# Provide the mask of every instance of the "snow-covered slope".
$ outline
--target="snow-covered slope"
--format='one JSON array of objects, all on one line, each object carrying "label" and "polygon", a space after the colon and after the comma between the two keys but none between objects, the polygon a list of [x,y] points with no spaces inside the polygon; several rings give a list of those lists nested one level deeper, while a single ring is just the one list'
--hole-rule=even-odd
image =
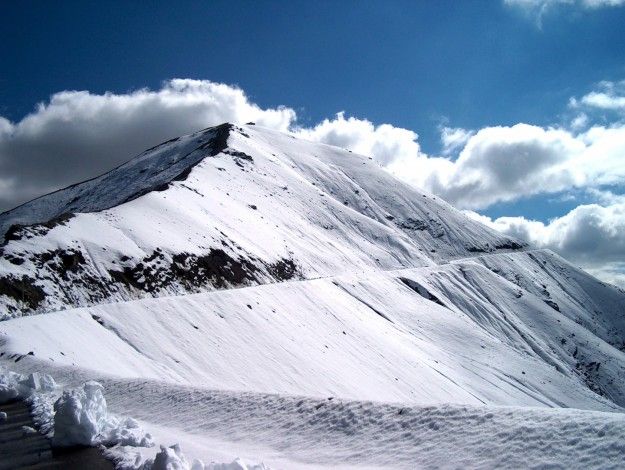
[{"label": "snow-covered slope", "polygon": [[[622,311],[612,310],[609,297],[613,290],[587,276],[585,285],[570,286],[579,297],[594,291],[606,319],[613,318],[614,331],[593,333],[575,321],[587,315],[583,307],[565,303],[570,294],[555,285],[548,286],[551,301],[567,307],[567,314],[555,310],[543,297],[522,289],[475,261],[460,261],[442,266],[361,273],[307,281],[296,281],[200,294],[108,304],[0,322],[0,332],[8,338],[5,352],[52,361],[54,366],[74,366],[104,374],[151,379],[218,389],[420,403],[453,403],[573,407],[604,410],[625,406],[625,353],[608,344],[625,337]],[[545,261],[562,264],[556,255],[536,252],[510,254],[503,264],[531,271]]]},{"label": "snow-covered slope", "polygon": [[399,182],[366,157],[329,146],[298,140],[288,135],[250,125],[242,128],[226,124],[163,144],[100,177],[48,195],[0,215],[0,231],[5,238],[0,265],[0,307],[6,316],[143,297],[175,294],[301,278],[313,278],[372,268],[383,269],[433,265],[437,262],[474,253],[522,248],[520,243],[472,221],[441,200]]},{"label": "snow-covered slope", "polygon": [[30,202],[0,216],[5,237],[0,264],[0,363],[21,371],[44,370],[66,386],[97,378],[104,386],[112,412],[135,416],[163,443],[175,439],[196,458],[232,460],[225,450],[280,468],[479,467],[534,465],[617,468],[625,456],[625,292],[590,276],[549,251],[532,249],[474,222],[442,201],[399,182],[366,157],[253,126],[222,125],[157,146],[105,175]]}]

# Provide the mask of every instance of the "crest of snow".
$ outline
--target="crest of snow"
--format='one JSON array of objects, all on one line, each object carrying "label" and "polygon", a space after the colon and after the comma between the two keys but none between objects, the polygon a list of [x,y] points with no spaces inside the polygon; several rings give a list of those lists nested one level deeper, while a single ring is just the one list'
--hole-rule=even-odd
[{"label": "crest of snow", "polygon": [[99,382],[89,381],[79,388],[64,391],[60,398],[54,403],[54,427],[53,446],[64,447],[78,445],[92,446],[98,444],[114,444],[149,447],[153,444],[150,434],[144,432],[137,421],[131,418],[121,419],[108,413],[106,400],[103,394],[103,387]]}]

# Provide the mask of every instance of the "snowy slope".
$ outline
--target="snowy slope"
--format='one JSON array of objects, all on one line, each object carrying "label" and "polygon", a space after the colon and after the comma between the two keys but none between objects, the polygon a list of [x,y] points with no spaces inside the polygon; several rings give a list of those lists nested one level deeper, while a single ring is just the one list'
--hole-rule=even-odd
[{"label": "snowy slope", "polygon": [[[546,282],[538,266],[546,262],[562,267],[562,276],[579,276],[566,290],[548,284],[551,300],[565,306],[566,298],[593,295],[607,320],[613,314],[616,326],[620,317],[610,301],[616,290],[574,270],[554,254],[533,251],[452,262],[444,265],[384,272],[376,271],[175,297],[131,301],[14,319],[0,323],[1,356],[14,367],[25,371],[45,370],[70,386],[95,378],[104,383],[110,408],[118,414],[136,416],[160,443],[179,443],[190,456],[227,462],[238,455],[279,468],[480,468],[560,465],[567,468],[618,468],[624,457],[625,354],[545,302],[544,293],[533,294],[482,265],[533,273],[539,282]],[[585,310],[571,304],[569,315],[583,317]]]},{"label": "snowy slope", "polygon": [[160,296],[301,278],[313,278],[372,268],[383,269],[433,265],[438,262],[475,253],[521,248],[521,243],[496,233],[468,218],[436,197],[417,191],[393,178],[369,159],[334,147],[298,140],[284,134],[252,126],[223,125],[157,146],[105,175],[40,198],[0,215],[0,231],[6,231],[0,264],[0,308],[6,316],[150,296]]},{"label": "snowy slope", "polygon": [[[524,290],[477,263],[469,261],[438,266],[385,272],[373,271],[318,280],[290,282],[186,296],[116,303],[0,322],[0,334],[7,338],[4,353],[23,355],[30,353],[54,366],[72,366],[109,375],[145,378],[217,389],[419,403],[452,403],[573,407],[604,410],[625,406],[625,353],[547,304],[541,297]],[[550,259],[556,256],[533,252],[512,255],[505,265],[531,269],[534,257]],[[595,293],[609,294],[613,289],[587,278]],[[615,338],[625,338],[625,325],[615,321]],[[569,316],[584,316],[582,308],[570,306]],[[552,297],[562,302],[565,292],[552,288]],[[623,313],[610,312],[608,303],[604,315]]]},{"label": "snowy slope", "polygon": [[[0,357],[0,364],[21,372],[45,371],[67,387],[95,378],[104,385],[111,411],[136,417],[163,445],[178,442],[192,457],[229,462],[238,455],[279,468],[552,467],[619,468],[625,456],[625,291],[601,282],[549,251],[532,249],[472,221],[441,200],[400,183],[365,157],[257,127],[224,125],[162,144],[103,176],[32,201],[0,216],[0,227],[6,232],[0,260]],[[152,453],[134,449],[123,460],[134,463],[133,452]]]}]

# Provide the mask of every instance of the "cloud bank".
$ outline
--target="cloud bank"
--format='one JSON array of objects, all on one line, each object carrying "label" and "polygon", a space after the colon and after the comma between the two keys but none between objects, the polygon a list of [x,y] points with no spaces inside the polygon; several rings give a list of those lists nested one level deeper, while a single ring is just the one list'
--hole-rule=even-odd
[{"label": "cloud bank", "polygon": [[471,211],[465,212],[470,216],[502,232],[528,241],[538,248],[548,248],[560,254],[569,260],[582,266],[587,270],[604,280],[625,288],[625,198],[621,197],[615,202],[606,206],[595,204],[580,205],[565,215],[552,220],[547,224],[522,217],[502,217],[494,220]]}]

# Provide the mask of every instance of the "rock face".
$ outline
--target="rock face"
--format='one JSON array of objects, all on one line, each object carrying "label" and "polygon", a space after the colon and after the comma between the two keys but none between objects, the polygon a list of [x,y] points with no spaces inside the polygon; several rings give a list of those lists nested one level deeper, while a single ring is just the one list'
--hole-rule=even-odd
[{"label": "rock face", "polygon": [[329,146],[298,140],[290,136],[251,125],[240,127],[228,123],[160,144],[102,176],[48,194],[0,215],[0,318],[148,297],[157,297],[299,279],[325,277],[365,270],[387,270],[434,265],[479,254],[521,250],[525,246],[520,242],[497,233],[468,218],[438,198],[405,185],[379,168],[371,159]]}]

